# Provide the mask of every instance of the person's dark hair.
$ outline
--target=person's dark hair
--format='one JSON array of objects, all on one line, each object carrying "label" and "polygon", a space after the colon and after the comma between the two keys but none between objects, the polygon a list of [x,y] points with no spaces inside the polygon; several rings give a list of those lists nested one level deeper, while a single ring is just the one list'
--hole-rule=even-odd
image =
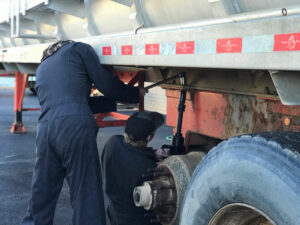
[{"label": "person's dark hair", "polygon": [[63,46],[69,43],[74,41],[70,40],[61,41],[63,40],[61,40],[59,41],[58,41],[48,46],[48,48],[43,51],[43,55],[41,61],[42,62],[46,59],[52,55],[57,51]]},{"label": "person's dark hair", "polygon": [[160,114],[156,112],[148,112],[145,111],[141,112],[137,112],[132,115],[127,121],[125,127],[125,132],[126,136],[125,137],[132,142],[136,142],[147,141],[147,137],[155,132],[155,130],[161,126],[164,122],[164,117]]},{"label": "person's dark hair", "polygon": [[148,143],[149,142],[145,139],[146,140],[141,140],[135,141],[133,136],[129,134],[125,133],[124,136],[124,138],[125,142],[135,147],[141,148],[142,147],[146,147]]}]

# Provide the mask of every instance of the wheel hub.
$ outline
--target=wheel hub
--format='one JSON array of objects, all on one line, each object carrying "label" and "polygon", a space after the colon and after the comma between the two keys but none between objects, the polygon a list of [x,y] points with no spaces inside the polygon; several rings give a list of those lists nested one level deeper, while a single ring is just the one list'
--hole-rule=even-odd
[{"label": "wheel hub", "polygon": [[267,215],[258,209],[252,206],[245,204],[239,203],[235,203],[223,207],[216,213],[210,222],[209,225],[220,225],[224,224],[237,225],[276,225]]}]

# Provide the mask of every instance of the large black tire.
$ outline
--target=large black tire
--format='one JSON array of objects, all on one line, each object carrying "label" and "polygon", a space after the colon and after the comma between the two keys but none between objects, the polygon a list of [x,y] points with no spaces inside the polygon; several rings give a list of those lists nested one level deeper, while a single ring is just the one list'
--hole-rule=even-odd
[{"label": "large black tire", "polygon": [[300,225],[300,133],[288,132],[276,132],[274,133],[265,133],[253,135],[246,135],[230,139],[221,143],[212,150],[201,162],[195,170],[188,189],[186,193],[181,214],[180,225],[197,225],[220,224],[228,225],[228,223],[212,223],[211,220],[221,213],[220,211],[233,205],[242,205],[247,207],[239,210],[250,209],[260,213],[269,219],[269,223],[251,223],[248,219],[248,223],[229,223],[231,224],[266,224],[287,225]]}]

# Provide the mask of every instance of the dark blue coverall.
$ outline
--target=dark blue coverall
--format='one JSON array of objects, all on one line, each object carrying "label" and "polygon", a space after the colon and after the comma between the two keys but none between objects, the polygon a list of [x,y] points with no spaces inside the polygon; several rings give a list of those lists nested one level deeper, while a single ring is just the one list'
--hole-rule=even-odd
[{"label": "dark blue coverall", "polygon": [[98,128],[88,103],[92,82],[106,97],[120,101],[136,103],[139,99],[139,88],[125,85],[113,73],[106,70],[102,67],[97,56],[91,46],[78,42],[72,42],[65,45],[51,56],[41,63],[36,72],[36,89],[41,107],[41,114],[38,122],[36,142],[36,159],[32,181],[32,194],[28,211],[21,225],[52,225],[56,205],[65,177],[70,187],[70,196],[73,209],[73,225],[105,225],[105,213],[103,199],[102,181],[96,138]]},{"label": "dark blue coverall", "polygon": [[139,208],[134,205],[133,196],[133,191],[135,187],[141,185],[145,180],[141,177],[150,168],[155,168],[157,165],[157,161],[154,150],[150,147],[138,148],[126,143],[122,135],[113,135],[107,142],[104,147],[101,157],[101,161],[104,184],[105,184],[104,189],[109,199],[108,210],[108,216],[112,225],[159,225],[156,223],[150,223],[150,218],[145,218],[145,214],[150,212],[143,209],[144,208]]}]

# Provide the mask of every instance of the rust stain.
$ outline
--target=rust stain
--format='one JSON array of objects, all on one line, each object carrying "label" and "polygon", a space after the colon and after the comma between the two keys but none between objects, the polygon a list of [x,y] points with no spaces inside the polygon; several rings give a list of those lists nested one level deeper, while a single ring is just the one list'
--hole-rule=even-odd
[{"label": "rust stain", "polygon": [[[195,91],[193,101],[187,100],[186,105],[186,110],[184,114],[183,127],[184,132],[190,130],[204,135],[221,139],[225,139],[239,135],[259,132],[282,131],[300,131],[300,106],[287,106],[283,105],[278,101],[274,101],[266,99],[257,98],[253,96],[238,95],[221,93],[216,93],[200,91]],[[171,91],[167,90],[167,94],[168,98],[167,103],[167,124],[176,128],[177,118],[177,110],[179,91]],[[290,122],[289,125],[285,125],[285,118],[289,118]]]},{"label": "rust stain", "polygon": [[217,120],[218,110],[215,106],[211,111],[211,114],[215,120]]}]

